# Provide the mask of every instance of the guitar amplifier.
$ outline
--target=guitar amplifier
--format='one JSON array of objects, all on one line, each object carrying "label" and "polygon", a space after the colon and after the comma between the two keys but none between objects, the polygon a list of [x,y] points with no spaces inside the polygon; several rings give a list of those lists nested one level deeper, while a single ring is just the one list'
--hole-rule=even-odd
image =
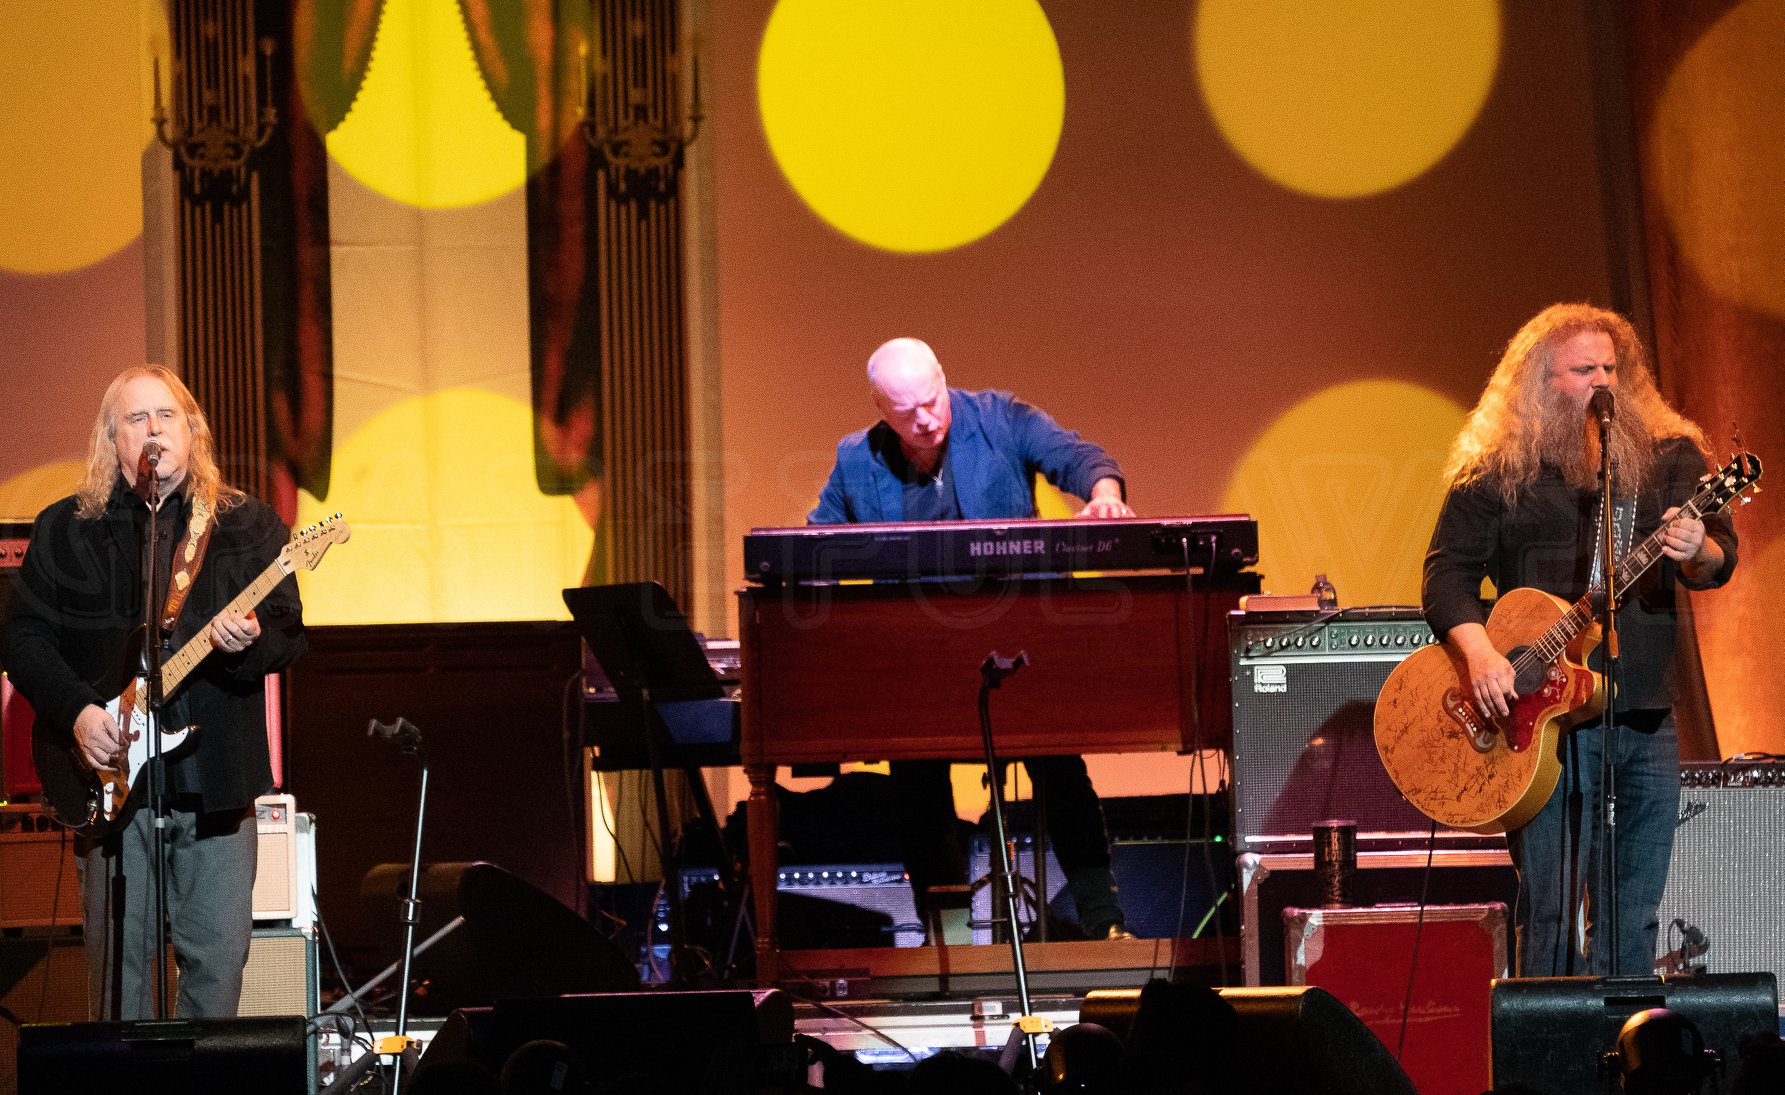
[{"label": "guitar amplifier", "polygon": [[1785,844],[1785,762],[1683,764],[1680,811],[1667,883],[1660,909],[1656,973],[1770,973],[1785,980],[1785,935],[1780,931],[1779,910],[1785,909],[1785,860],[1777,853]]},{"label": "guitar amplifier", "polygon": [[74,834],[57,826],[35,806],[24,804],[0,805],[0,929],[79,926],[83,919],[72,849]]},{"label": "guitar amplifier", "polygon": [[258,845],[258,861],[253,898],[253,916],[256,921],[289,922],[292,927],[303,929],[314,928],[315,840],[313,817],[298,810],[291,795],[268,795],[257,799],[255,804]]},{"label": "guitar amplifier", "polygon": [[[1355,821],[1359,847],[1423,847],[1431,830],[1430,820],[1404,799],[1387,774],[1376,748],[1373,722],[1376,697],[1395,666],[1415,650],[1437,641],[1416,608],[1383,605],[1332,612],[1235,612],[1228,615],[1233,712],[1234,837],[1239,852],[1280,853],[1310,850],[1313,825],[1332,819]],[[1437,839],[1445,847],[1491,847],[1500,839],[1440,826]]]}]

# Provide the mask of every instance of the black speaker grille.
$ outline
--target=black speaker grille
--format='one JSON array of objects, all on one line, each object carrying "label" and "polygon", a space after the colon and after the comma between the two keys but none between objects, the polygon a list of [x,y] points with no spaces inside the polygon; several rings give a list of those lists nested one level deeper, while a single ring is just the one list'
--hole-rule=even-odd
[{"label": "black speaker grille", "polygon": [[[1264,620],[1236,612],[1230,619],[1231,674],[1233,689],[1235,837],[1240,850],[1279,851],[1308,848],[1313,825],[1332,818],[1355,821],[1360,839],[1372,843],[1424,841],[1431,822],[1400,795],[1383,767],[1373,739],[1374,702],[1390,672],[1412,651],[1435,640],[1417,612],[1409,609],[1370,608],[1327,620],[1285,621],[1277,613]],[[1481,843],[1483,838],[1445,828],[1440,831],[1448,843]]]}]

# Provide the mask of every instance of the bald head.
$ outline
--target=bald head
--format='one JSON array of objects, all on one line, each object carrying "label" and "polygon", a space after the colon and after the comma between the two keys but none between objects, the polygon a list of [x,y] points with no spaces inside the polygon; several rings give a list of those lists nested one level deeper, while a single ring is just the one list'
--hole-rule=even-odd
[{"label": "bald head", "polygon": [[867,369],[875,404],[885,423],[896,432],[906,458],[922,471],[931,471],[938,465],[951,421],[946,377],[931,347],[916,338],[896,338],[881,345],[869,358]]}]

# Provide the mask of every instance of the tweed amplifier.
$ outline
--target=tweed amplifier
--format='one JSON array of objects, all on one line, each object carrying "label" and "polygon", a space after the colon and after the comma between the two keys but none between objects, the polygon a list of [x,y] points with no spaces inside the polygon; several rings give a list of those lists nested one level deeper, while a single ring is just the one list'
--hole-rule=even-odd
[{"label": "tweed amplifier", "polygon": [[[1234,743],[1234,832],[1237,850],[1264,853],[1309,850],[1313,825],[1332,818],[1355,821],[1360,847],[1423,847],[1431,822],[1401,796],[1386,773],[1374,744],[1374,702],[1391,670],[1412,651],[1437,641],[1416,608],[1378,605],[1331,612],[1234,612],[1229,617]],[[1469,847],[1493,846],[1499,839],[1440,827],[1438,837],[1442,846]]]},{"label": "tweed amplifier", "polygon": [[1659,912],[1657,973],[1769,973],[1785,981],[1785,934],[1780,931],[1779,910],[1785,907],[1785,860],[1778,853],[1785,844],[1785,763],[1728,761],[1721,764],[1683,764],[1680,811],[1667,884]]}]

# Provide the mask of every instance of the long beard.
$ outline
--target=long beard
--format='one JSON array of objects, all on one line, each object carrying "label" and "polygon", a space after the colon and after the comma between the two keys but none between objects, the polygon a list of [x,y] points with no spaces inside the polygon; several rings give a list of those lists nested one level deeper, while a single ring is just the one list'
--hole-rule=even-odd
[{"label": "long beard", "polygon": [[[1557,398],[1546,401],[1540,446],[1542,459],[1560,470],[1568,484],[1580,489],[1598,490],[1601,455],[1598,425],[1584,411],[1565,400]],[[1632,401],[1618,403],[1608,437],[1615,474],[1613,487],[1621,493],[1642,489],[1647,483],[1654,461],[1653,441],[1649,424]]]}]

